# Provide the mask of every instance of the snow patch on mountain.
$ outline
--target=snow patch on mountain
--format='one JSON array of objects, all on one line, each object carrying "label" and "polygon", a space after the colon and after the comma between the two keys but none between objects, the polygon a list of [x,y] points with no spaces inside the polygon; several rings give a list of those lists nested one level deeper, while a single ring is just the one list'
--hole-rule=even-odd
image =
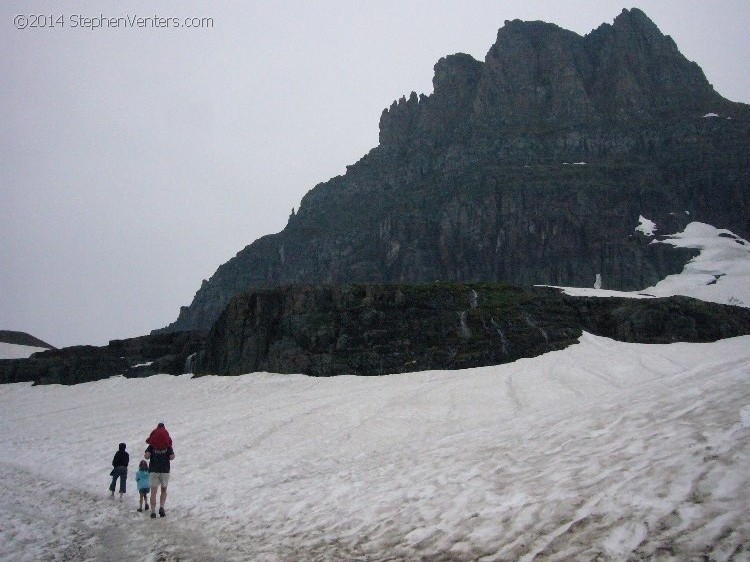
[{"label": "snow patch on mountain", "polygon": [[660,297],[675,295],[691,296],[702,300],[724,304],[750,307],[750,243],[726,229],[718,229],[705,223],[693,222],[688,225],[683,232],[668,237],[657,242],[672,245],[676,247],[698,249],[701,253],[688,263],[680,274],[669,276],[654,286],[647,288],[644,292]]},{"label": "snow patch on mountain", "polygon": [[[669,244],[676,247],[698,249],[700,254],[688,262],[681,273],[669,276],[653,286],[639,291],[631,292],[586,288],[562,288],[566,294],[574,296],[645,298],[681,295],[716,303],[750,307],[750,242],[725,229],[719,229],[705,223],[691,222],[682,232],[653,240],[651,244]],[[652,222],[640,217],[642,226]]]},{"label": "snow patch on mountain", "polygon": [[652,221],[640,215],[639,218],[639,224],[636,226],[635,230],[642,233],[647,236],[654,236],[657,229],[656,224]]}]

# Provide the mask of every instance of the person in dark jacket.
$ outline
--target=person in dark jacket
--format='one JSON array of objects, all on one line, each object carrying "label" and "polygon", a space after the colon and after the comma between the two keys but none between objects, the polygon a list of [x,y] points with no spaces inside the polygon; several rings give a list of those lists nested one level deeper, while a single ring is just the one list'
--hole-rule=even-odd
[{"label": "person in dark jacket", "polygon": [[157,488],[161,488],[159,514],[162,518],[166,516],[165,509],[164,510],[167,497],[167,489],[170,473],[170,461],[176,457],[173,448],[169,446],[163,449],[157,449],[150,443],[144,454],[144,458],[149,460],[150,486],[151,500],[151,518],[155,518],[156,500]]},{"label": "person in dark jacket", "polygon": [[126,486],[127,468],[129,461],[129,455],[126,451],[126,443],[119,443],[119,449],[115,454],[112,462],[113,468],[112,472],[110,474],[112,477],[112,481],[110,487],[111,496],[114,497],[115,489],[118,477],[120,480],[119,490],[120,498],[121,502],[126,491]]}]

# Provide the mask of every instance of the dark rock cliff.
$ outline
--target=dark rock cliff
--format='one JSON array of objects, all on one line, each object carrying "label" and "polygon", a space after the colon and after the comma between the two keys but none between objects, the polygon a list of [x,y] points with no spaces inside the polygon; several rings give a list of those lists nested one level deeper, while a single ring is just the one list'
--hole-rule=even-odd
[{"label": "dark rock cliff", "polygon": [[703,342],[750,333],[750,309],[677,297],[662,299],[592,298],[570,297],[553,288],[488,284],[433,283],[423,284],[296,286],[254,290],[233,298],[210,332],[179,332],[112,341],[104,347],[78,346],[36,353],[29,359],[0,360],[0,383],[75,384],[103,379],[111,376],[144,377],[159,373],[178,374],[184,373],[231,375],[260,371],[309,374],[314,376],[353,375],[378,375],[434,369],[455,369],[500,364],[560,349],[575,343],[583,331],[624,341],[646,343]]},{"label": "dark rock cliff", "polygon": [[750,309],[708,303],[684,297],[661,299],[597,298],[568,297],[556,289],[487,284],[436,284],[424,285],[366,285],[289,287],[255,290],[234,298],[215,324],[196,360],[195,373],[231,375],[260,371],[327,376],[345,374],[372,375],[440,369],[453,369],[500,364],[562,348],[576,342],[583,331],[624,341],[644,343],[703,342],[750,333]]},{"label": "dark rock cliff", "polygon": [[295,284],[461,282],[475,281],[590,286],[601,273],[604,288],[638,290],[681,270],[690,253],[650,243],[652,239],[635,232],[640,214],[657,223],[659,235],[676,232],[692,221],[703,221],[746,237],[750,236],[750,106],[724,100],[710,85],[699,67],[682,56],[671,38],[663,35],[644,13],[634,8],[583,37],[547,23],[506,21],[483,63],[461,53],[443,58],[435,65],[434,92],[428,96],[412,94],[393,103],[380,117],[380,144],[340,176],[311,189],[283,232],[258,239],[217,270],[165,331],[209,329],[233,297],[252,288]]},{"label": "dark rock cliff", "polygon": [[39,384],[73,384],[98,380],[121,374],[129,378],[146,376],[162,373],[177,375],[184,373],[190,356],[201,349],[206,336],[205,332],[180,332],[109,341],[108,346],[75,346],[34,353],[29,359],[0,360],[0,383],[33,382]]}]

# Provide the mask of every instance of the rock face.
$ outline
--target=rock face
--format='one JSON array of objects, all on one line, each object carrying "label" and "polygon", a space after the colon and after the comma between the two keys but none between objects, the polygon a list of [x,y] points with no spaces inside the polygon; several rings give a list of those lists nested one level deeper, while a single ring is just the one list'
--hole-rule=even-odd
[{"label": "rock face", "polygon": [[453,369],[499,364],[563,348],[575,342],[583,330],[624,341],[646,343],[701,342],[750,333],[750,310],[679,297],[665,299],[585,298],[566,296],[556,289],[487,284],[441,284],[421,285],[368,285],[293,287],[255,290],[234,298],[210,331],[204,350],[197,355],[195,373],[230,375],[260,371],[328,376],[344,374],[371,375],[439,369]]},{"label": "rock face", "polygon": [[0,360],[0,383],[33,382],[40,384],[74,384],[107,378],[111,376],[142,377],[159,373],[184,374],[189,357],[202,348],[206,333],[202,332],[179,332],[112,341],[105,347],[85,346],[76,346],[39,352],[26,359],[16,359]]},{"label": "rock face", "polygon": [[33,347],[38,347],[50,349],[54,349],[55,347],[29,334],[24,332],[4,330],[0,330],[0,342]]},{"label": "rock face", "polygon": [[747,238],[750,234],[750,106],[728,101],[715,92],[698,66],[682,57],[671,37],[664,36],[644,13],[634,8],[583,37],[543,22],[506,21],[482,63],[465,54],[448,55],[435,65],[434,92],[428,96],[412,94],[395,102],[380,116],[380,144],[341,175],[310,190],[282,233],[261,238],[243,249],[200,287],[193,301],[165,331],[209,329],[233,297],[251,288],[298,284],[460,282],[478,281],[579,286],[592,286],[600,273],[603,288],[638,290],[680,270],[691,254],[649,242],[653,239],[634,230],[641,215],[655,222],[661,235],[677,232],[691,221],[702,221]]}]

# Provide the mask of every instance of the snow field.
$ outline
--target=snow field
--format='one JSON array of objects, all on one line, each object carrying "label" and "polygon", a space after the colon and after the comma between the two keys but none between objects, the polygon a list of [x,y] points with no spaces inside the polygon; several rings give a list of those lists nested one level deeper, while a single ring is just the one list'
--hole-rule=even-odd
[{"label": "snow field", "polygon": [[[200,378],[159,376],[142,379],[117,378],[69,387],[19,384],[0,386],[0,406],[7,427],[0,437],[0,488],[6,501],[0,506],[1,560],[69,559],[100,560],[107,553],[135,560],[569,560],[649,558],[684,560],[708,556],[716,560],[748,559],[750,531],[747,509],[750,499],[750,336],[705,344],[637,345],[584,334],[579,344],[564,350],[502,366],[456,371],[415,373],[371,378],[339,377],[328,379],[266,374]],[[172,434],[176,449],[166,519],[150,520],[135,512],[134,471],[150,430],[162,419]],[[108,499],[109,464],[119,442],[126,441],[131,457],[127,498],[122,503]]]}]

